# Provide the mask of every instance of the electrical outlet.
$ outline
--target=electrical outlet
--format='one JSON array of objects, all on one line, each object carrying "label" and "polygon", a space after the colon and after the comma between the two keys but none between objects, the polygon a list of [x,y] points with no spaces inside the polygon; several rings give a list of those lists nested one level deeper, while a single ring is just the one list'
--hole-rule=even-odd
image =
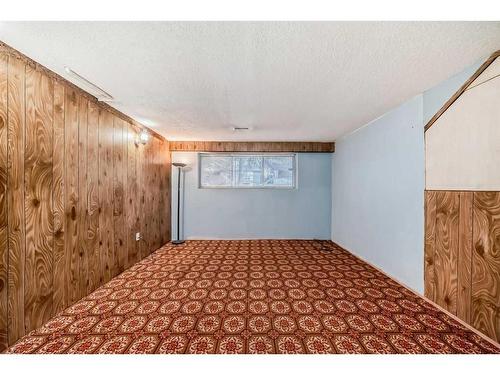
[{"label": "electrical outlet", "polygon": [[142,238],[141,237],[140,232],[137,232],[135,236],[137,242],[138,241]]}]

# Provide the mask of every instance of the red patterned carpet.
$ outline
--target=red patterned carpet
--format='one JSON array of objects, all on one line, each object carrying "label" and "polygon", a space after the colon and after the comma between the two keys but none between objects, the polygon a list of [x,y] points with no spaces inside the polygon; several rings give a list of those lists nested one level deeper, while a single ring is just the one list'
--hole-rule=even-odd
[{"label": "red patterned carpet", "polygon": [[258,240],[254,241],[189,241],[181,246],[167,245],[52,319],[43,327],[29,334],[8,350],[13,353],[500,353],[499,349],[415,294],[339,247],[327,241]]}]

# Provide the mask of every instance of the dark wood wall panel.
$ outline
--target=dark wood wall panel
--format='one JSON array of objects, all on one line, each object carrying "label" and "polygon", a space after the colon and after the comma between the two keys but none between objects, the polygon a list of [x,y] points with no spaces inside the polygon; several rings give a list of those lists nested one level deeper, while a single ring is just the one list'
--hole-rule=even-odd
[{"label": "dark wood wall panel", "polygon": [[8,290],[7,285],[8,249],[7,242],[8,238],[7,233],[8,229],[7,210],[7,199],[6,195],[7,189],[7,166],[8,162],[7,155],[7,108],[8,103],[7,98],[8,72],[8,57],[0,55],[0,352],[6,349],[7,343],[8,322],[7,313],[7,306]]},{"label": "dark wood wall panel", "polygon": [[139,219],[139,229],[142,237],[138,245],[138,254],[139,260],[144,258],[147,254],[149,246],[148,245],[146,231],[147,233],[147,220],[146,218],[148,213],[146,205],[146,187],[148,186],[147,175],[146,152],[147,146],[143,147],[139,147],[137,150],[137,170],[138,192],[139,197],[138,202],[138,207],[139,211],[138,215]]},{"label": "dark wood wall panel", "polygon": [[87,221],[86,225],[87,233],[88,269],[88,292],[95,290],[100,284],[99,227],[99,192],[98,188],[99,172],[99,138],[98,134],[99,124],[99,108],[93,103],[89,102],[88,113],[87,144],[87,197],[86,201],[87,207]]},{"label": "dark wood wall panel", "polygon": [[144,146],[143,161],[143,165],[145,165],[142,178],[143,178],[143,189],[144,211],[145,216],[142,222],[141,232],[143,233],[143,241],[145,245],[144,251],[142,255],[143,258],[149,255],[152,247],[153,239],[151,233],[152,221],[146,219],[148,215],[150,215],[152,210],[151,203],[151,194],[148,188],[151,186],[152,178],[152,164],[151,166],[152,158],[151,152],[152,146],[152,142],[150,142]]},{"label": "dark wood wall panel", "polygon": [[25,275],[25,331],[30,331],[40,326],[48,320],[53,314],[53,210],[52,202],[53,180],[52,162],[53,138],[53,82],[50,78],[27,66],[26,77],[26,122],[25,143],[25,195],[24,202],[25,208],[26,236]]},{"label": "dark wood wall panel", "polygon": [[75,90],[69,89],[65,91],[65,156],[64,160],[65,164],[65,260],[67,267],[67,279],[65,283],[66,291],[66,299],[62,305],[65,307],[75,302],[79,299],[79,240],[78,236],[79,184],[78,178],[79,164],[79,150],[78,146],[79,126],[79,104],[81,97],[77,94]]},{"label": "dark wood wall panel", "polygon": [[495,340],[500,342],[500,192],[444,191],[426,191],[425,198],[425,269],[424,276],[426,296],[463,320]]},{"label": "dark wood wall panel", "polygon": [[164,193],[166,201],[163,207],[164,211],[162,216],[165,220],[165,226],[166,230],[162,230],[162,233],[166,235],[162,242],[168,242],[171,238],[171,194],[172,196],[171,187],[171,178],[172,180],[171,171],[172,171],[171,164],[171,153],[169,150],[169,141],[166,141],[167,144],[164,146],[163,151],[165,155],[165,161],[163,164],[165,171],[165,181],[166,185],[164,188]]},{"label": "dark wood wall panel", "polygon": [[187,151],[210,152],[299,152],[322,153],[332,153],[336,150],[334,142],[229,142],[207,141],[171,141],[169,146],[171,151]]},{"label": "dark wood wall panel", "polygon": [[[170,197],[168,142],[154,133],[147,145],[136,144],[137,135],[143,127],[82,91],[0,43],[0,352],[65,308],[85,296],[170,240]],[[136,232],[141,232],[142,241],[136,241]]]},{"label": "dark wood wall panel", "polygon": [[88,132],[88,100],[82,97],[79,101],[78,116],[78,183],[79,193],[77,214],[78,230],[78,254],[77,258],[78,266],[78,291],[77,298],[79,299],[88,294],[87,288],[88,284],[88,269],[87,216],[87,164]]},{"label": "dark wood wall panel", "polygon": [[151,213],[153,214],[151,222],[152,244],[150,251],[152,251],[160,246],[160,210],[159,193],[160,189],[159,168],[161,144],[159,139],[154,138],[151,143],[152,147],[151,152],[151,166],[152,170],[151,185],[151,203],[150,201]]},{"label": "dark wood wall panel", "polygon": [[473,225],[472,220],[474,192],[459,192],[460,205],[458,234],[459,238],[458,249],[457,276],[457,311],[456,315],[463,320],[467,322],[471,322],[471,292],[472,262],[472,231]]},{"label": "dark wood wall panel", "polygon": [[451,192],[438,192],[436,198],[436,222],[435,226],[436,234],[435,238],[434,269],[435,291],[435,302],[452,313],[456,315],[457,297],[457,270],[458,248],[458,224],[460,202],[459,195]]},{"label": "dark wood wall panel", "polygon": [[99,240],[100,250],[101,278],[101,283],[108,282],[111,278],[111,271],[113,263],[114,240],[113,223],[113,170],[113,160],[112,156],[114,127],[112,114],[101,109],[99,116],[99,208],[100,212],[99,219],[99,232],[100,236]]},{"label": "dark wood wall panel", "polygon": [[473,215],[473,242],[474,250],[472,258],[473,277],[472,282],[472,324],[481,331],[500,342],[500,192],[475,192],[474,196]]},{"label": "dark wood wall panel", "polygon": [[25,119],[25,77],[26,67],[23,61],[9,55],[8,76],[8,163],[7,186],[8,222],[8,336],[9,343],[13,343],[25,334],[24,319],[25,315],[24,296],[25,237],[24,182]]},{"label": "dark wood wall panel", "polygon": [[113,205],[114,209],[113,214],[114,219],[113,222],[114,240],[113,263],[111,275],[113,277],[124,271],[127,260],[127,252],[125,238],[124,197],[125,184],[124,183],[124,177],[126,177],[126,144],[123,137],[124,127],[123,120],[115,117],[114,120],[113,147],[113,169],[114,173],[113,180]]},{"label": "dark wood wall panel", "polygon": [[435,277],[434,279],[435,271],[435,252],[436,220],[436,198],[437,192],[433,191],[427,191],[425,195],[425,245],[424,256],[424,294],[430,299],[434,301],[435,299]]},{"label": "dark wood wall panel", "polygon": [[54,232],[53,237],[53,268],[54,272],[53,283],[53,312],[56,314],[63,310],[66,305],[67,297],[67,286],[66,281],[67,271],[67,267],[65,251],[65,188],[65,104],[65,90],[64,85],[56,81],[54,84],[54,102],[53,125],[53,148],[52,152],[53,190],[53,228]]},{"label": "dark wood wall panel", "polygon": [[125,195],[125,202],[127,214],[126,217],[126,236],[127,264],[131,265],[135,263],[139,260],[139,245],[136,240],[136,233],[140,232],[138,180],[137,177],[137,165],[138,145],[135,144],[133,140],[137,137],[138,134],[135,128],[131,124],[126,124],[127,150],[127,167],[126,171],[127,175],[126,179],[127,183]]},{"label": "dark wood wall panel", "polygon": [[[171,202],[170,189],[171,184],[170,180],[171,168],[167,167],[171,165],[170,157],[170,153],[168,150],[168,144],[165,144],[160,149],[158,154],[160,158],[159,162],[160,172],[160,180],[159,205],[160,213],[159,211],[160,223],[160,236],[161,234],[160,242],[164,243],[170,239],[170,221],[171,217],[170,212],[170,200]],[[164,142],[168,143],[168,141]]]}]

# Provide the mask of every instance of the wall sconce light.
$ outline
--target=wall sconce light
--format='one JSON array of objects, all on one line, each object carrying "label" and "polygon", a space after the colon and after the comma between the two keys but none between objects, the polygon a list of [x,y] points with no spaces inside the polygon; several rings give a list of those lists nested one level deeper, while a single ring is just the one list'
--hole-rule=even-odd
[{"label": "wall sconce light", "polygon": [[150,135],[148,131],[144,129],[142,129],[137,137],[135,141],[136,145],[142,144],[144,145],[149,141]]}]

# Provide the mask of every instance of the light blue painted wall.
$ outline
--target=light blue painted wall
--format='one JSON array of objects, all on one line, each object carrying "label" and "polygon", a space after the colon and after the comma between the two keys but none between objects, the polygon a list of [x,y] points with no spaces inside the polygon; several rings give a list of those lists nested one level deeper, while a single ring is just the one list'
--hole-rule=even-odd
[{"label": "light blue painted wall", "polygon": [[[250,238],[331,239],[331,154],[320,154],[304,153],[298,154],[298,188],[293,190],[273,189],[198,189],[198,158],[197,153],[174,152],[171,159],[175,162],[186,162],[191,168],[185,173],[184,220],[185,238],[231,239]],[[176,199],[177,173],[175,167],[172,171],[172,232],[175,239],[176,223]]]},{"label": "light blue painted wall", "polygon": [[423,105],[423,96],[419,95],[406,103],[346,137],[336,142],[336,150],[333,156],[332,209],[332,240],[355,254],[379,267],[416,290],[423,291],[423,225],[424,158],[422,113]]},{"label": "light blue painted wall", "polygon": [[393,276],[418,292],[423,293],[424,229],[424,210],[423,195],[425,183],[425,162],[423,128],[426,123],[474,72],[484,59],[419,95],[367,125],[336,142],[336,151],[333,157],[332,170],[332,240]]}]

